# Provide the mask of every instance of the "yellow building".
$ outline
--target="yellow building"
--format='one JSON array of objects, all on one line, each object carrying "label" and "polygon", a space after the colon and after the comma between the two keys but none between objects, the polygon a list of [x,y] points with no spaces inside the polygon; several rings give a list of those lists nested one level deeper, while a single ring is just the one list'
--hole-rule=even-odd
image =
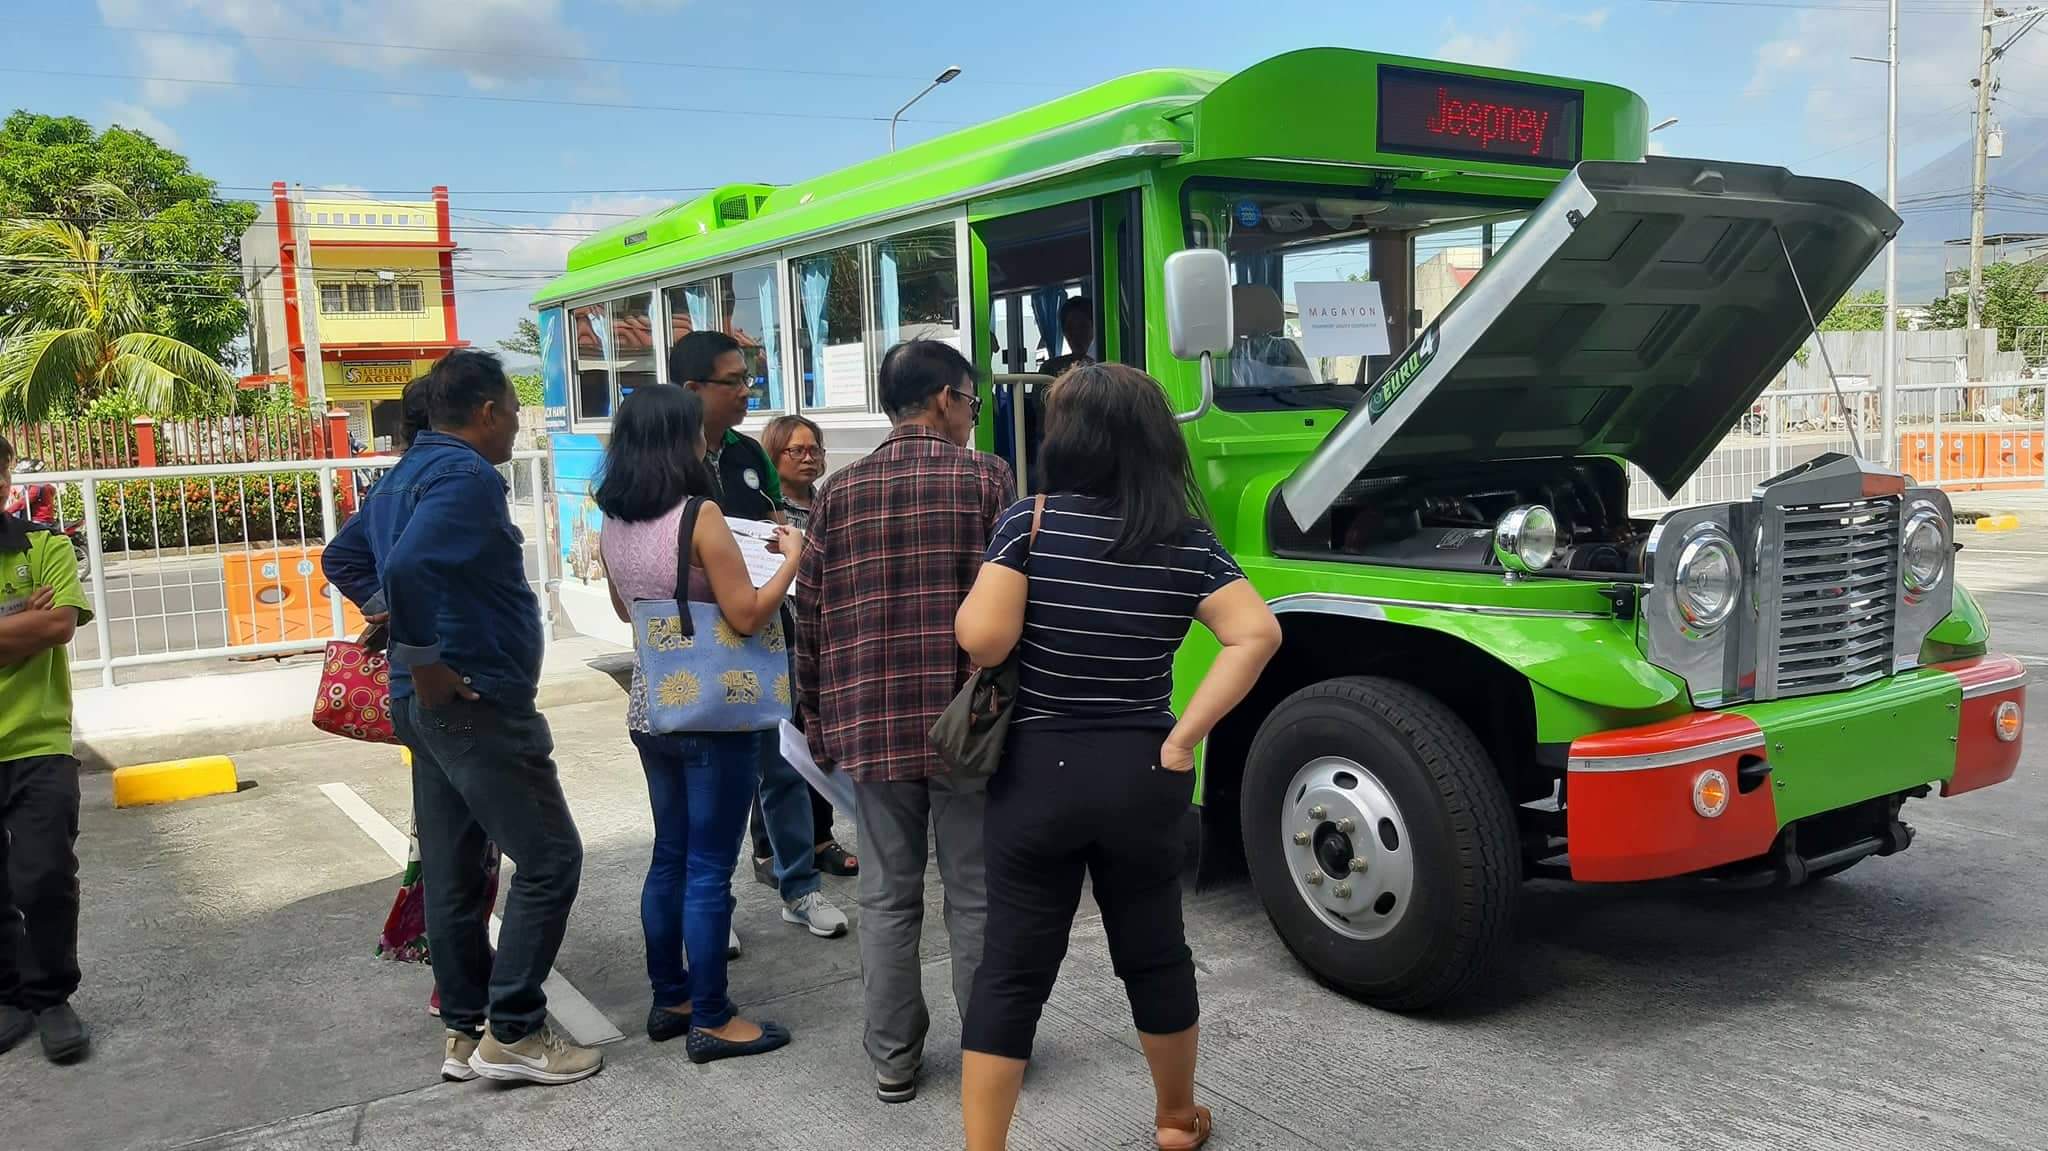
[{"label": "yellow building", "polygon": [[[314,405],[347,412],[353,437],[369,450],[387,450],[399,424],[399,401],[404,385],[449,351],[468,344],[459,337],[453,281],[453,241],[446,187],[434,187],[431,202],[376,200],[342,196],[304,197],[295,207],[285,184],[279,181],[242,243],[245,277],[251,296],[253,363],[258,371],[243,381],[252,387],[288,379],[295,393]],[[309,365],[313,347],[318,349],[318,366]],[[301,282],[310,267],[311,285]]]}]

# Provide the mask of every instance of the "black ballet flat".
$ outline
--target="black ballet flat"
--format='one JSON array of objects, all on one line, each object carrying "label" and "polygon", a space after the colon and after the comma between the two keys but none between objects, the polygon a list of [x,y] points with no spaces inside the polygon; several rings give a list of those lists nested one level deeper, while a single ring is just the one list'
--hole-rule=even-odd
[{"label": "black ballet flat", "polygon": [[655,1042],[666,1042],[686,1035],[692,1027],[692,1017],[688,1014],[677,1014],[661,1007],[652,1007],[647,1017],[646,1030],[648,1037]]},{"label": "black ballet flat", "polygon": [[791,1033],[778,1023],[761,1022],[762,1035],[755,1040],[743,1043],[723,1039],[701,1029],[691,1029],[687,1041],[688,1060],[696,1064],[706,1064],[725,1059],[743,1057],[767,1053],[787,1046],[791,1041]]}]

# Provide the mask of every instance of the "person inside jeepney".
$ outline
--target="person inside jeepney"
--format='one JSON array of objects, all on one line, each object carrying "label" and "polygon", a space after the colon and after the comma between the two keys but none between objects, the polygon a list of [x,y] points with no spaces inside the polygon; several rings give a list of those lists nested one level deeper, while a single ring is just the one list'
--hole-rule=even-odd
[{"label": "person inside jeepney", "polygon": [[1281,297],[1273,288],[1262,284],[1240,284],[1232,286],[1235,344],[1232,357],[1232,383],[1239,387],[1293,387],[1312,386],[1318,382],[1296,342],[1284,334],[1285,312]]},{"label": "person inside jeepney", "polygon": [[1095,334],[1094,306],[1091,300],[1083,295],[1065,299],[1059,310],[1059,326],[1068,353],[1049,360],[1040,368],[1041,374],[1056,377],[1075,367],[1096,362],[1091,353]]}]

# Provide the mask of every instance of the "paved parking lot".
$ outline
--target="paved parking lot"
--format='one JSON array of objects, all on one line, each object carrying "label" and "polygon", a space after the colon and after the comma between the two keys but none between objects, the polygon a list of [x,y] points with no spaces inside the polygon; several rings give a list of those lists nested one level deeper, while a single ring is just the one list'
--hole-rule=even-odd
[{"label": "paved parking lot", "polygon": [[[2035,1151],[2048,1145],[2048,897],[2038,847],[2048,834],[2048,733],[2030,724],[2031,749],[2015,782],[1981,794],[1908,806],[1921,837],[1909,852],[1797,892],[1740,892],[1531,884],[1522,901],[1517,964],[1480,1003],[1450,1014],[1403,1018],[1363,1008],[1321,989],[1290,960],[1242,885],[1201,893],[1188,903],[1205,1009],[1201,1096],[1217,1109],[1219,1148],[1362,1148],[1955,1148]],[[936,1023],[924,1098],[894,1109],[875,1103],[859,1042],[857,955],[853,940],[820,941],[780,923],[768,889],[745,882],[737,921],[748,953],[733,969],[734,993],[752,1012],[788,1023],[797,1043],[773,1057],[701,1067],[637,1034],[647,1005],[636,906],[650,833],[642,781],[613,704],[555,712],[565,780],[589,846],[584,890],[557,968],[624,1035],[598,1079],[555,1091],[438,1083],[438,1024],[424,1013],[430,974],[371,956],[399,868],[323,785],[342,784],[392,826],[406,826],[406,784],[395,751],[323,743],[247,754],[242,794],[157,809],[113,811],[105,777],[89,778],[83,828],[86,986],[77,1002],[99,1030],[94,1061],[60,1071],[24,1049],[0,1060],[0,1108],[9,1149],[649,1148],[957,1148],[957,1029],[935,912],[927,932],[927,984]],[[1046,1020],[1013,1146],[1072,1149],[1149,1146],[1149,1087],[1097,921],[1085,918]],[[1965,580],[1981,592],[2006,648],[2048,666],[2048,530],[1966,539]],[[851,909],[849,884],[834,880],[830,891]]]}]

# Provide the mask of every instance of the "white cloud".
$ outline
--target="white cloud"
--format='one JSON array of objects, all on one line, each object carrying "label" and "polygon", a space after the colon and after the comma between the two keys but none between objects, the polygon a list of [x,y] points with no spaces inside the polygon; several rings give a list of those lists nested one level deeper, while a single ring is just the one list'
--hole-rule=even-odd
[{"label": "white cloud", "polygon": [[1520,58],[1521,38],[1517,29],[1510,27],[1502,28],[1496,35],[1486,36],[1458,31],[1454,23],[1448,37],[1436,50],[1435,55],[1440,58],[1471,64],[1498,67],[1510,67]]},{"label": "white cloud", "polygon": [[173,34],[152,33],[139,37],[136,45],[144,76],[164,78],[144,80],[141,92],[144,102],[154,106],[175,106],[184,103],[196,89],[209,88],[213,85],[195,85],[173,82],[177,78],[204,80],[233,80],[235,76],[236,50],[232,44],[216,39]]},{"label": "white cloud", "polygon": [[110,123],[146,134],[164,147],[176,149],[180,143],[178,133],[147,108],[136,104],[123,102],[112,102],[107,105]]},{"label": "white cloud", "polygon": [[1591,30],[1602,29],[1610,17],[1610,10],[1603,7],[1577,13],[1564,13],[1559,17],[1564,21]]},{"label": "white cloud", "polygon": [[[645,196],[601,196],[574,201],[568,210],[534,226],[513,225],[473,212],[465,213],[459,203],[452,209],[458,220],[456,241],[471,251],[466,267],[505,272],[553,273],[563,268],[569,250],[587,235],[670,205],[674,200]],[[463,221],[473,229],[485,229],[464,233]]]}]

